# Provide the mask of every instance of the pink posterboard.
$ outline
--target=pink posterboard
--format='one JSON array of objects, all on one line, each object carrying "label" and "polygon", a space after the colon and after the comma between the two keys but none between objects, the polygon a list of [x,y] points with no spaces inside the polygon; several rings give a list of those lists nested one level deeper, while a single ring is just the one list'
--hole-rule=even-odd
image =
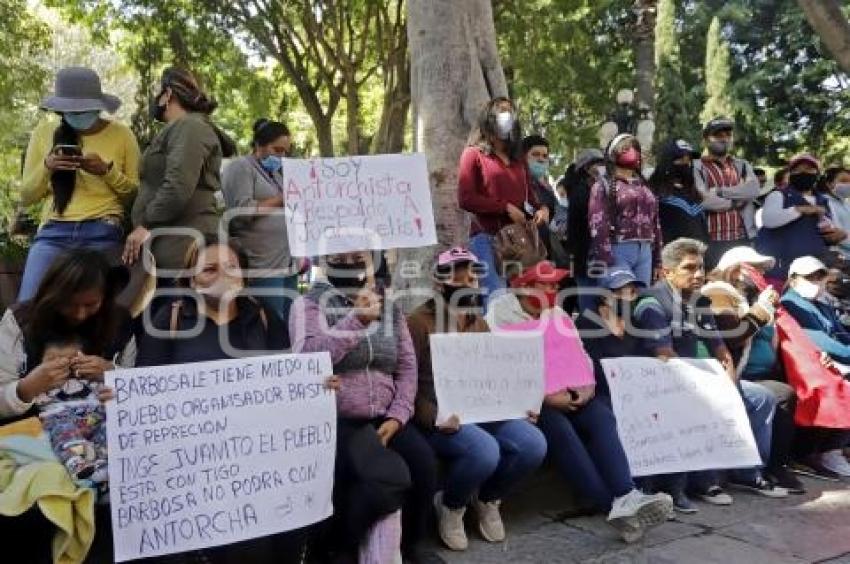
[{"label": "pink posterboard", "polygon": [[544,338],[545,372],[545,394],[551,394],[565,389],[595,384],[595,378],[592,364],[583,348],[577,331],[571,318],[564,314],[554,314],[550,316],[525,322],[500,326],[497,331],[542,331]]}]

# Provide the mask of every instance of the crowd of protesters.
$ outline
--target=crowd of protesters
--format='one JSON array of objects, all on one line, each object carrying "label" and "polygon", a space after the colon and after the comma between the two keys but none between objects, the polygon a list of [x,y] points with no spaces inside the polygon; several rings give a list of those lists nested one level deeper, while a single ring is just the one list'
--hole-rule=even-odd
[{"label": "crowd of protesters", "polygon": [[[104,403],[112,399],[103,374],[117,367],[150,366],[221,360],[261,352],[329,352],[335,376],[325,383],[336,395],[338,416],[333,518],[301,530],[157,559],[163,562],[442,562],[430,535],[454,552],[468,549],[467,508],[474,509],[475,534],[492,543],[504,542],[509,528],[501,513],[519,485],[550,458],[562,486],[574,491],[587,511],[604,516],[625,542],[635,542],[678,512],[695,513],[701,503],[732,506],[734,490],[773,499],[806,492],[800,474],[831,479],[850,478],[850,406],[842,374],[850,373],[850,290],[850,168],[824,167],[814,155],[797,155],[768,182],[764,171],[733,155],[735,123],[721,116],[704,125],[704,152],[683,140],[664,140],[650,169],[648,149],[628,133],[618,135],[603,149],[585,148],[554,182],[550,182],[549,142],[539,134],[524,137],[514,103],[501,97],[484,106],[458,166],[458,206],[472,216],[468,246],[439,251],[428,269],[433,295],[407,314],[390,300],[392,285],[382,253],[363,251],[313,257],[318,273],[299,291],[304,265],[288,253],[282,178],[293,140],[286,124],[258,119],[250,153],[237,158],[235,143],[210,119],[216,105],[187,70],[167,69],[149,106],[152,118],[165,124],[142,154],[129,128],[103,115],[117,110],[121,101],[102,92],[96,72],[72,67],[57,73],[54,93],[41,104],[50,115],[33,131],[25,160],[20,201],[26,205],[43,202],[43,220],[29,252],[19,299],[0,319],[0,424],[38,415],[57,456],[76,485],[101,494],[88,562],[111,560]],[[761,465],[634,478],[623,450],[601,360],[632,357],[716,359],[733,382],[749,420]],[[440,421],[428,338],[437,333],[481,333],[558,314],[572,328],[560,338],[576,341],[596,384],[554,391],[527,418],[472,424],[455,415]],[[0,526],[31,540],[16,546],[19,561],[50,561],[50,524],[34,509],[16,517],[0,517]],[[500,233],[511,225],[527,226],[545,251],[526,261],[505,262]]]}]

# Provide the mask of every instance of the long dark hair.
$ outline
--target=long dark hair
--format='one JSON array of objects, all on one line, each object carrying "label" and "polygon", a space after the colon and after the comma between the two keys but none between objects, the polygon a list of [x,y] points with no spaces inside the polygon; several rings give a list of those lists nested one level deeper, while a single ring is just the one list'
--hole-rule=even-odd
[{"label": "long dark hair", "polygon": [[[662,152],[659,156],[657,161],[657,165],[650,177],[648,182],[649,186],[658,199],[669,196],[680,195],[693,202],[700,203],[704,199],[696,187],[692,174],[683,179],[674,176],[674,160],[671,154]],[[684,182],[681,187],[677,187],[675,184],[676,180]]]},{"label": "long dark hair", "polygon": [[214,246],[223,246],[229,248],[237,258],[239,266],[242,270],[247,270],[249,266],[249,261],[247,255],[240,245],[232,238],[220,240],[217,235],[207,235],[202,240],[196,239],[190,244],[184,257],[183,264],[184,271],[182,276],[174,280],[177,287],[189,287],[193,272],[197,266],[201,251]]},{"label": "long dark hair", "polygon": [[[85,353],[102,356],[115,347],[121,325],[128,317],[115,303],[115,298],[126,283],[128,275],[125,267],[111,267],[104,255],[98,251],[86,249],[73,249],[59,256],[47,271],[32,300],[14,306],[17,320],[21,327],[28,352],[28,363],[31,368],[41,362],[45,343],[43,338],[47,335],[65,334],[77,337],[85,344]],[[90,290],[100,290],[102,294],[102,304],[98,311],[80,325],[70,326],[59,311],[71,296]]]},{"label": "long dark hair", "polygon": [[[53,193],[53,208],[61,217],[69,204],[75,188],[77,175],[76,171],[70,170],[56,170],[51,173],[51,185]],[[78,132],[67,123],[63,116],[60,123],[54,132],[53,139],[53,146],[60,145],[80,145],[80,136]]]},{"label": "long dark hair", "polygon": [[845,173],[850,173],[850,168],[839,166],[832,166],[827,168],[818,180],[815,190],[818,192],[827,194],[831,192],[829,184],[833,183],[840,174]]},{"label": "long dark hair", "polygon": [[[161,87],[163,91],[167,88],[171,89],[173,95],[184,109],[190,112],[197,112],[210,116],[218,106],[217,101],[204,92],[195,76],[189,70],[176,67],[169,67],[163,73],[161,79]],[[216,125],[210,122],[219,140],[223,156],[228,157],[234,156],[237,151],[236,143]]]},{"label": "long dark hair", "polygon": [[[468,146],[478,146],[482,151],[490,153],[494,151],[492,141],[499,138],[496,126],[496,117],[499,105],[506,102],[510,104],[515,114],[517,109],[511,99],[504,97],[496,97],[485,104],[480,110],[477,123],[470,135]],[[513,161],[522,159],[521,128],[519,119],[515,118],[514,125],[509,139],[505,141],[508,155]]]}]

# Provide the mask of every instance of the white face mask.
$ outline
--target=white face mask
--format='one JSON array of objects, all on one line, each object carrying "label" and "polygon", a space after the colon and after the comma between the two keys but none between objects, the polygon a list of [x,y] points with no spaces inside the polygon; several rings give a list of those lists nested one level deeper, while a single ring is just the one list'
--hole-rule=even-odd
[{"label": "white face mask", "polygon": [[513,130],[515,120],[512,112],[505,111],[503,112],[499,112],[496,116],[496,125],[497,133],[500,139],[505,140],[509,139]]},{"label": "white face mask", "polygon": [[244,286],[242,279],[228,276],[220,276],[213,284],[206,286],[195,286],[195,290],[200,294],[212,298],[220,299],[228,294],[235,294],[242,290]]},{"label": "white face mask", "polygon": [[816,300],[824,290],[823,286],[814,283],[804,278],[799,277],[795,277],[792,287],[799,295],[805,299],[812,301]]},{"label": "white face mask", "polygon": [[834,192],[838,197],[843,199],[850,198],[850,183],[837,183],[834,188]]}]

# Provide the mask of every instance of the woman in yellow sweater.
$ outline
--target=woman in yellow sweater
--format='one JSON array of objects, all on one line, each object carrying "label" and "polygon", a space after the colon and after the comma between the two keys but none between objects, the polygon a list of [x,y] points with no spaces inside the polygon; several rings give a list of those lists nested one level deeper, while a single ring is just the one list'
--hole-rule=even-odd
[{"label": "woman in yellow sweater", "polygon": [[44,120],[33,131],[26,154],[21,194],[22,204],[29,205],[47,199],[41,226],[30,249],[18,301],[31,299],[46,270],[65,249],[82,247],[120,254],[123,240],[122,224],[125,204],[135,193],[139,184],[138,170],[140,154],[136,139],[126,125],[99,117],[102,111],[113,113],[120,107],[120,100],[114,96],[102,93],[99,76],[89,68],[71,67],[60,70],[55,79],[55,94],[42,101],[41,108],[58,114],[61,121]]}]

